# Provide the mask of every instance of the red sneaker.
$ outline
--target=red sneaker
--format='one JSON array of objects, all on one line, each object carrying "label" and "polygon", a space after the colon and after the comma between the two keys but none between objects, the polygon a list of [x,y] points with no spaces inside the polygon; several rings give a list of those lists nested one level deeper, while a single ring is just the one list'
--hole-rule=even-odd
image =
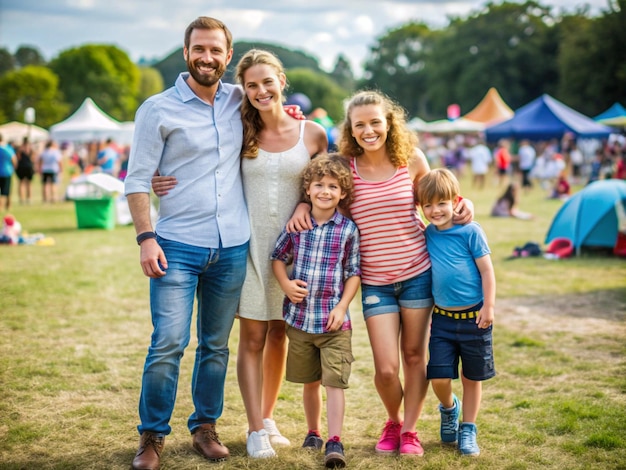
[{"label": "red sneaker", "polygon": [[375,448],[376,453],[396,453],[400,447],[400,432],[403,424],[388,420],[385,425],[381,436]]},{"label": "red sneaker", "polygon": [[420,442],[416,432],[405,432],[401,434],[400,455],[403,456],[418,456],[420,457],[424,455],[424,450]]}]

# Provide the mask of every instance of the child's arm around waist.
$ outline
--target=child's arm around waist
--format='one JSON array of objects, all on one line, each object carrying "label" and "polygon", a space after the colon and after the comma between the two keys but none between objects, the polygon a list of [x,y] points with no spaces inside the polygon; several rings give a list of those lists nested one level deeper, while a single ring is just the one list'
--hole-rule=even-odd
[{"label": "child's arm around waist", "polygon": [[350,303],[356,294],[360,285],[360,276],[352,276],[345,281],[344,288],[340,302],[332,309],[329,315],[326,327],[327,331],[338,331],[342,326]]},{"label": "child's arm around waist", "polygon": [[308,295],[308,291],[306,288],[307,284],[305,281],[297,279],[291,280],[288,276],[285,262],[278,260],[272,260],[272,269],[276,278],[277,279],[282,290],[292,303],[299,303]]}]

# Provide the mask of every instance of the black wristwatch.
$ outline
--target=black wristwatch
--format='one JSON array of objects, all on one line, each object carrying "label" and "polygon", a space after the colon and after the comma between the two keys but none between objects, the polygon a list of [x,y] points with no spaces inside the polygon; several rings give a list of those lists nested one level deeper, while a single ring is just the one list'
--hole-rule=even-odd
[{"label": "black wristwatch", "polygon": [[148,239],[156,239],[157,236],[155,232],[151,231],[147,231],[149,232],[144,232],[139,234],[136,238],[137,244],[140,245],[144,241]]}]

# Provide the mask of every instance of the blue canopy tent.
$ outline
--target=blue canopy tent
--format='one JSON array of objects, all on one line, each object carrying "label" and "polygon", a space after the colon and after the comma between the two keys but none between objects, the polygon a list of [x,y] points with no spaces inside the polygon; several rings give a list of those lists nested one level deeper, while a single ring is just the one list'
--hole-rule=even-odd
[{"label": "blue canopy tent", "polygon": [[527,139],[534,141],[548,140],[555,138],[560,139],[567,131],[578,137],[587,138],[606,138],[616,130],[592,119],[568,107],[564,104],[546,94],[545,94],[515,111],[513,118],[485,129],[485,134],[487,141],[493,142],[502,138]]},{"label": "blue canopy tent", "polygon": [[626,127],[626,109],[621,104],[616,102],[609,108],[605,111],[594,118],[594,120],[602,124],[610,126],[619,127]]},{"label": "blue canopy tent", "polygon": [[615,102],[612,106],[603,112],[593,118],[596,121],[600,121],[613,118],[620,117],[626,117],[626,109],[619,102]]}]

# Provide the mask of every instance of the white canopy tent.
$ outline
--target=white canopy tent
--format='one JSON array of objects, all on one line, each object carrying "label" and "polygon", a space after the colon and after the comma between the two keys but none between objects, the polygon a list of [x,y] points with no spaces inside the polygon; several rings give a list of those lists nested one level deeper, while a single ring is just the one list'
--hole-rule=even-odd
[{"label": "white canopy tent", "polygon": [[96,105],[92,99],[88,97],[83,102],[79,108],[69,117],[65,120],[50,127],[50,134],[52,139],[61,142],[65,141],[79,143],[94,141],[102,141],[108,138],[112,138],[117,141],[125,132],[120,122],[109,116]]},{"label": "white canopy tent", "polygon": [[135,125],[134,121],[125,121],[120,123],[120,129],[119,133],[115,137],[116,142],[122,145],[131,145],[132,143],[134,133]]},{"label": "white canopy tent", "polygon": [[[419,131],[424,132],[428,132],[432,134],[469,134],[481,132],[485,129],[485,125],[481,122],[463,118],[459,118],[451,121],[447,119],[442,119],[438,121],[423,122],[419,126]],[[417,128],[417,125],[412,128]]]},{"label": "white canopy tent", "polygon": [[48,140],[49,136],[49,132],[45,129],[35,125],[31,125],[14,121],[0,125],[0,134],[2,134],[4,141],[8,142],[13,141],[17,144],[21,144],[24,137],[28,137],[30,142],[40,142]]}]

